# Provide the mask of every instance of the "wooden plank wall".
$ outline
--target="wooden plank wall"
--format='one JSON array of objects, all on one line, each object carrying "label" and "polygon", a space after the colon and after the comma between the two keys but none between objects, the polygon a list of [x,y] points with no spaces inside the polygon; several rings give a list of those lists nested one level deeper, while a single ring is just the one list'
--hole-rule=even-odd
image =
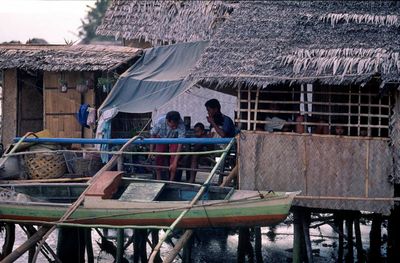
[{"label": "wooden plank wall", "polygon": [[2,143],[5,145],[11,144],[13,138],[16,136],[17,122],[17,71],[16,69],[9,69],[4,71],[3,99],[2,112],[3,116],[2,123]]},{"label": "wooden plank wall", "polygon": [[81,97],[82,94],[76,90],[76,86],[80,79],[93,79],[93,73],[87,72],[82,73],[78,72],[65,72],[63,78],[67,81],[68,87],[68,91],[65,93],[59,91],[59,81],[61,77],[61,72],[44,72],[44,127],[50,131],[53,136],[58,137],[81,138],[79,137],[92,138],[93,132],[89,129],[84,128],[84,134],[82,137],[82,129],[75,116],[76,113],[82,103],[89,103],[92,107],[95,103],[94,89],[90,89],[85,93],[83,95],[83,100]]}]

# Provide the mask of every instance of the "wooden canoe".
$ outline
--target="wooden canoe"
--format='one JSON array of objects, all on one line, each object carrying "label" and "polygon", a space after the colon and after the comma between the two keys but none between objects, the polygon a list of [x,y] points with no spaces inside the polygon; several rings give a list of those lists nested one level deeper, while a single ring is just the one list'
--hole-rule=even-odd
[{"label": "wooden canoe", "polygon": [[[138,179],[124,177],[118,172],[106,172],[89,186],[83,183],[56,183],[0,185],[0,221],[5,221],[41,224],[56,223],[58,220],[87,187],[89,188],[85,195],[84,203],[61,225],[72,225],[86,227],[114,227],[118,226],[130,228],[147,226],[168,227],[180,214],[184,209],[188,208],[190,202],[201,186],[194,184]],[[185,228],[212,227],[265,226],[276,224],[284,220],[288,213],[293,199],[297,192],[286,193],[282,192],[252,191],[237,190],[227,187],[209,186],[201,200],[195,205],[190,210],[180,222],[178,227]]]}]

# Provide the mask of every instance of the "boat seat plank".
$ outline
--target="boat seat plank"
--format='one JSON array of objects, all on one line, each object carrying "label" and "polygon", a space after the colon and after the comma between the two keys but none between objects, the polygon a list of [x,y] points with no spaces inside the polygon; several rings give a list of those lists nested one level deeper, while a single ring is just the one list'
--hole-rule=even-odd
[{"label": "boat seat plank", "polygon": [[88,196],[95,196],[100,197],[103,199],[110,199],[112,196],[117,190],[120,183],[122,179],[122,174],[123,176],[124,172],[118,171],[105,171],[95,179],[89,187],[89,188],[85,195]]},{"label": "boat seat plank", "polygon": [[139,200],[148,201],[154,201],[158,196],[161,191],[165,185],[165,183],[157,183],[136,182],[129,185],[119,199],[121,201]]}]

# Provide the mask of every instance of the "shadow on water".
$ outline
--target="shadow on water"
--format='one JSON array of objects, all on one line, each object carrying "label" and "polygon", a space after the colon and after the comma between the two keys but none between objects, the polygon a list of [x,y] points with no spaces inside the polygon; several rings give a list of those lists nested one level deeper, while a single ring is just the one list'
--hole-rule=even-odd
[{"label": "shadow on water", "polygon": [[[192,262],[200,263],[201,262],[217,263],[222,262],[237,262],[238,240],[238,230],[218,228],[219,229],[197,229],[195,232],[193,249],[192,250]],[[262,258],[263,262],[292,262],[293,242],[293,227],[292,218],[290,215],[285,222],[275,226],[261,228],[262,254]],[[312,245],[313,258],[315,263],[330,262],[337,262],[338,240],[338,233],[328,224],[321,222],[314,221],[311,225],[310,234]],[[95,261],[99,263],[110,263],[114,261],[112,256],[101,251],[96,241],[100,242],[101,238],[95,231],[92,231]],[[369,235],[371,228],[371,220],[362,219],[360,222],[361,236],[364,250],[368,252],[369,246]],[[381,255],[384,260],[386,256],[386,250],[387,228],[386,221],[384,221],[381,228],[382,238]],[[26,237],[21,229],[17,226],[17,237],[14,249],[25,241]],[[47,241],[50,246],[55,250],[57,243],[57,232],[54,232]],[[125,257],[132,263],[133,246],[131,245],[125,251]],[[172,247],[171,244],[165,243],[161,249],[163,257]],[[250,231],[250,240],[254,249],[255,238],[254,231]],[[28,262],[27,253],[15,262]],[[171,239],[175,243],[181,232],[177,232]],[[38,262],[47,262],[47,259],[39,257]],[[126,234],[127,238],[133,232],[130,230],[126,230]],[[182,262],[178,256],[173,262]],[[357,259],[355,248],[354,250],[354,259]],[[110,229],[110,236],[113,237],[113,231]],[[147,252],[152,251],[148,245]],[[0,232],[0,241],[3,238]],[[346,250],[346,241],[344,245],[345,252]]]}]

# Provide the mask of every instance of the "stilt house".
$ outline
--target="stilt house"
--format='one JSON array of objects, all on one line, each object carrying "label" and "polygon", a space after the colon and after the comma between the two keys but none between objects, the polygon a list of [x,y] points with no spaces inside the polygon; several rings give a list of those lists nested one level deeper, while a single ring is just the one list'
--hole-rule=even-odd
[{"label": "stilt house", "polygon": [[0,72],[2,76],[3,101],[2,106],[2,143],[9,144],[14,137],[23,135],[29,131],[36,132],[47,128],[54,137],[92,137],[92,130],[83,128],[76,119],[76,114],[81,104],[86,103],[97,108],[107,95],[114,73],[121,73],[135,61],[140,53],[139,48],[86,45],[67,46],[63,45],[0,45]]},{"label": "stilt house", "polygon": [[[145,48],[154,47],[177,43],[209,40],[216,31],[223,23],[232,11],[234,4],[221,1],[140,1],[114,0],[110,5],[101,24],[98,28],[96,34],[106,36],[112,36],[120,40],[127,46]],[[192,128],[196,121],[205,121],[204,104],[212,96],[219,97],[225,106],[230,105],[228,115],[233,115],[234,107],[231,102],[236,100],[230,95],[224,94],[218,91],[214,91],[201,98],[194,95],[200,92],[198,88],[192,88],[184,94],[178,93],[172,97],[165,97],[164,102],[160,103],[160,96],[154,98],[152,108],[146,107],[142,113],[135,113],[144,117],[156,119],[160,115],[170,110],[179,110],[183,116],[190,115],[192,122]],[[129,138],[132,134],[114,133],[115,125],[125,126],[131,118],[132,113],[119,112],[112,124],[112,137],[124,136]],[[172,55],[168,59],[172,62],[175,58]],[[145,113],[146,109],[153,113]],[[141,93],[136,90],[137,95]],[[141,123],[145,125],[146,121]]]},{"label": "stilt house", "polygon": [[239,185],[241,189],[268,189],[289,191],[302,190],[301,196],[296,200],[296,205],[315,208],[361,210],[388,214],[393,205],[394,188],[400,181],[399,122],[400,36],[400,5],[393,1],[242,1],[214,36],[192,75],[204,86],[217,89],[235,91],[238,97],[236,122],[241,128],[242,132],[239,138]]}]

